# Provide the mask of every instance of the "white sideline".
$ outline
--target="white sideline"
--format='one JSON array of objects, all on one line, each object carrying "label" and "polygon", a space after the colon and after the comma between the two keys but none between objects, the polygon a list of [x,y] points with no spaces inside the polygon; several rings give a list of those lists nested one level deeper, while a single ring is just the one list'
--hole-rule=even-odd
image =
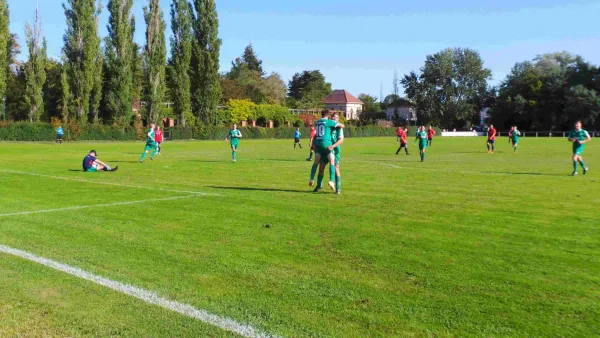
[{"label": "white sideline", "polygon": [[0,217],[5,217],[34,214],[55,212],[62,211],[76,210],[83,209],[91,208],[108,207],[126,205],[136,204],[149,202],[164,201],[183,199],[201,196],[198,194],[196,195],[181,196],[162,198],[141,200],[135,201],[130,201],[120,202],[105,204],[101,204],[82,206],[76,206],[60,208],[40,210],[21,212],[12,213],[0,214]]},{"label": "white sideline", "polygon": [[19,257],[45,266],[74,276],[108,288],[113,290],[136,298],[150,304],[157,305],[164,308],[201,321],[205,323],[228,331],[233,332],[245,337],[273,337],[262,332],[247,324],[240,323],[233,319],[212,314],[205,310],[194,308],[193,306],[164,298],[153,292],[96,275],[76,267],[68,265],[49,259],[35,255],[31,253],[6,246],[0,244],[0,253],[4,253]]},{"label": "white sideline", "polygon": [[125,187],[130,188],[145,189],[149,189],[157,191],[192,194],[211,196],[221,196],[217,194],[206,193],[194,191],[190,191],[169,189],[162,188],[158,187],[140,186],[131,185],[109,182],[90,180],[83,179],[49,175],[29,172],[18,171],[12,170],[0,169],[0,172],[16,174],[42,177],[62,180],[73,181],[96,184],[109,185]]}]

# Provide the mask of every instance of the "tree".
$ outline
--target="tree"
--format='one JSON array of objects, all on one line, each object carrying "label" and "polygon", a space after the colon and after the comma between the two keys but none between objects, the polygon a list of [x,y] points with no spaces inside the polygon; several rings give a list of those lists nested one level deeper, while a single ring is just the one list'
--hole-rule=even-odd
[{"label": "tree", "polygon": [[61,115],[64,122],[68,121],[71,115],[72,105],[72,93],[70,88],[68,75],[70,70],[68,69],[70,65],[67,61],[65,56],[63,54],[63,65],[61,73],[61,98],[60,105]]},{"label": "tree", "polygon": [[252,44],[250,44],[245,48],[242,59],[248,66],[248,67],[251,71],[255,71],[259,73],[262,76],[266,75],[265,74],[262,67],[262,60],[259,60],[253,49],[253,48]]},{"label": "tree", "polygon": [[194,110],[195,115],[205,123],[210,124],[217,124],[218,117],[217,106],[221,97],[219,66],[220,47],[222,42],[218,37],[218,28],[219,24],[216,8],[215,0],[194,0],[193,26],[194,32],[194,39],[192,61],[192,70],[194,77],[194,81],[192,84],[192,90]]},{"label": "tree", "polygon": [[[8,5],[6,0],[0,0],[0,99],[6,99],[7,93],[7,86],[10,55],[12,36],[9,30],[9,24],[10,18]],[[5,101],[2,105],[6,105]]]},{"label": "tree", "polygon": [[67,4],[62,4],[66,18],[67,28],[63,38],[64,42],[63,53],[66,58],[66,63],[67,77],[73,102],[76,108],[76,119],[80,122],[84,122],[90,111],[90,100],[97,75],[98,59],[100,56],[100,39],[98,35],[98,19],[101,9],[99,3],[96,7],[95,0],[67,0]]},{"label": "tree", "polygon": [[61,111],[60,104],[62,95],[61,80],[61,76],[63,69],[62,65],[58,60],[48,59],[46,63],[46,73],[47,79],[43,89],[43,99],[47,117],[50,118],[54,117],[61,118]]},{"label": "tree", "polygon": [[29,110],[29,118],[30,122],[38,122],[44,111],[43,89],[46,82],[46,71],[47,55],[46,57],[47,44],[46,39],[41,37],[42,30],[41,27],[41,19],[37,7],[33,27],[27,23],[25,29],[26,41],[28,48],[29,58],[25,65],[26,93],[25,100]]},{"label": "tree", "polygon": [[364,107],[363,111],[366,112],[382,112],[381,105],[378,101],[377,97],[363,93],[362,93],[358,95],[358,99],[362,101],[364,103]]},{"label": "tree", "polygon": [[288,95],[290,99],[290,106],[297,108],[304,108],[308,109],[313,108],[318,108],[322,106],[322,99],[324,98],[332,92],[332,88],[331,83],[326,82],[323,74],[318,70],[312,70],[300,73],[296,73],[289,82],[288,87]]},{"label": "tree", "polygon": [[171,26],[172,30],[171,45],[171,50],[172,56],[170,62],[171,68],[169,85],[172,95],[174,112],[177,117],[177,121],[180,126],[186,126],[186,116],[190,114],[192,110],[191,105],[191,94],[190,66],[192,55],[192,43],[193,39],[192,30],[192,9],[187,0],[173,0],[171,7]]},{"label": "tree", "polygon": [[403,85],[408,98],[416,103],[419,120],[450,127],[461,127],[469,123],[474,115],[480,111],[487,93],[487,80],[491,79],[491,71],[483,66],[483,61],[477,52],[469,49],[455,48],[453,49],[446,49],[436,54],[427,56],[425,64],[421,69],[421,75],[414,72],[408,74],[400,81]]},{"label": "tree", "polygon": [[165,91],[166,42],[165,37],[165,23],[159,0],[151,0],[149,6],[144,8],[144,16],[147,27],[146,30],[146,44],[144,57],[145,61],[146,89],[146,97],[149,122],[157,122],[162,116]]},{"label": "tree", "polygon": [[108,87],[106,101],[106,108],[108,111],[108,115],[112,121],[120,125],[128,125],[132,113],[134,78],[134,62],[137,47],[133,42],[135,25],[135,20],[131,13],[133,0],[109,0],[107,8],[109,12],[108,35],[105,40],[105,58],[107,74],[106,75]]},{"label": "tree", "polygon": [[401,96],[396,94],[390,94],[386,96],[381,104],[382,110],[387,110],[387,108],[395,102],[401,99]]}]

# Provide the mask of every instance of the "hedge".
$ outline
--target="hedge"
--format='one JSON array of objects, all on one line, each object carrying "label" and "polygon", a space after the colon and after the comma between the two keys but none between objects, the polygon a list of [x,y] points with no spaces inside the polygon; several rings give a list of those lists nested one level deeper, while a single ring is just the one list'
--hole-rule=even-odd
[{"label": "hedge", "polygon": [[[73,141],[104,140],[117,141],[135,140],[144,137],[141,132],[136,133],[135,127],[128,127],[122,128],[103,125],[86,125],[82,126],[65,126],[65,139]],[[37,123],[17,122],[15,123],[0,123],[0,141],[52,141],[55,137],[55,129],[48,123]],[[220,140],[225,138],[229,129],[223,126],[216,127],[212,126],[203,126],[201,127],[178,127],[167,129],[171,134],[171,138],[175,140],[188,140],[192,139],[203,140]],[[293,139],[295,128],[289,127],[266,128],[262,127],[239,128],[246,139]],[[396,129],[376,126],[346,126],[343,134],[347,137],[371,137],[396,136]],[[309,128],[300,128],[303,138],[307,138],[310,133]],[[416,134],[416,128],[412,126],[409,130],[409,137]]]}]

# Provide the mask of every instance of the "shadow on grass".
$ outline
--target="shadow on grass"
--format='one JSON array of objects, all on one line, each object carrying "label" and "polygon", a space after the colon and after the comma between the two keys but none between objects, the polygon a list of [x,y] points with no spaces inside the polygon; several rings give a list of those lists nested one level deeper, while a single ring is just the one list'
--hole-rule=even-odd
[{"label": "shadow on grass", "polygon": [[517,175],[541,176],[548,176],[563,177],[567,177],[571,175],[567,174],[553,174],[545,173],[547,174],[536,172],[483,172],[481,173],[494,174]]},{"label": "shadow on grass", "polygon": [[85,172],[81,169],[70,169],[67,171],[72,172],[77,172],[81,173]]},{"label": "shadow on grass", "polygon": [[312,194],[312,191],[302,190],[281,189],[271,188],[263,188],[241,187],[237,187],[217,186],[205,186],[208,188],[218,189],[229,190],[250,191],[276,192],[282,192],[299,193]]},{"label": "shadow on grass", "polygon": [[109,163],[133,163],[131,164],[139,163],[139,159],[138,161],[106,161]]}]

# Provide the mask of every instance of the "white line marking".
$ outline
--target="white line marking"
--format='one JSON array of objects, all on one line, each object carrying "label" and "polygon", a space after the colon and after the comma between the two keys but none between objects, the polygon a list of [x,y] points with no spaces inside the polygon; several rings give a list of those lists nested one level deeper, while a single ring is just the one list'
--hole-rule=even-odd
[{"label": "white line marking", "polygon": [[136,204],[143,203],[161,201],[165,201],[183,199],[201,196],[200,194],[196,194],[198,195],[180,196],[154,199],[150,199],[134,201],[129,201],[121,202],[106,204],[102,204],[83,206],[76,206],[61,208],[31,211],[11,213],[4,214],[0,214],[0,217],[7,217],[14,216],[35,214],[42,213],[47,213],[60,211],[64,211],[84,209],[91,208],[108,207],[126,205]]},{"label": "white line marking", "polygon": [[0,244],[0,252],[19,257],[80,278],[136,298],[150,304],[157,305],[164,308],[201,321],[205,323],[228,331],[233,332],[245,337],[275,337],[260,331],[250,325],[241,323],[231,318],[221,316],[210,313],[206,310],[198,309],[193,306],[164,298],[153,292],[96,275],[76,267],[68,265],[49,259],[38,256],[31,253],[6,246]]},{"label": "white line marking", "polygon": [[131,185],[109,182],[90,180],[83,179],[49,175],[36,173],[10,170],[0,169],[0,172],[16,174],[34,176],[48,178],[63,180],[71,181],[75,181],[87,183],[107,185],[126,187],[128,188],[147,189],[168,192],[181,193],[201,195],[212,196],[221,196],[217,194],[206,193],[194,191],[176,190],[172,189],[168,189],[157,187],[139,186]]}]

